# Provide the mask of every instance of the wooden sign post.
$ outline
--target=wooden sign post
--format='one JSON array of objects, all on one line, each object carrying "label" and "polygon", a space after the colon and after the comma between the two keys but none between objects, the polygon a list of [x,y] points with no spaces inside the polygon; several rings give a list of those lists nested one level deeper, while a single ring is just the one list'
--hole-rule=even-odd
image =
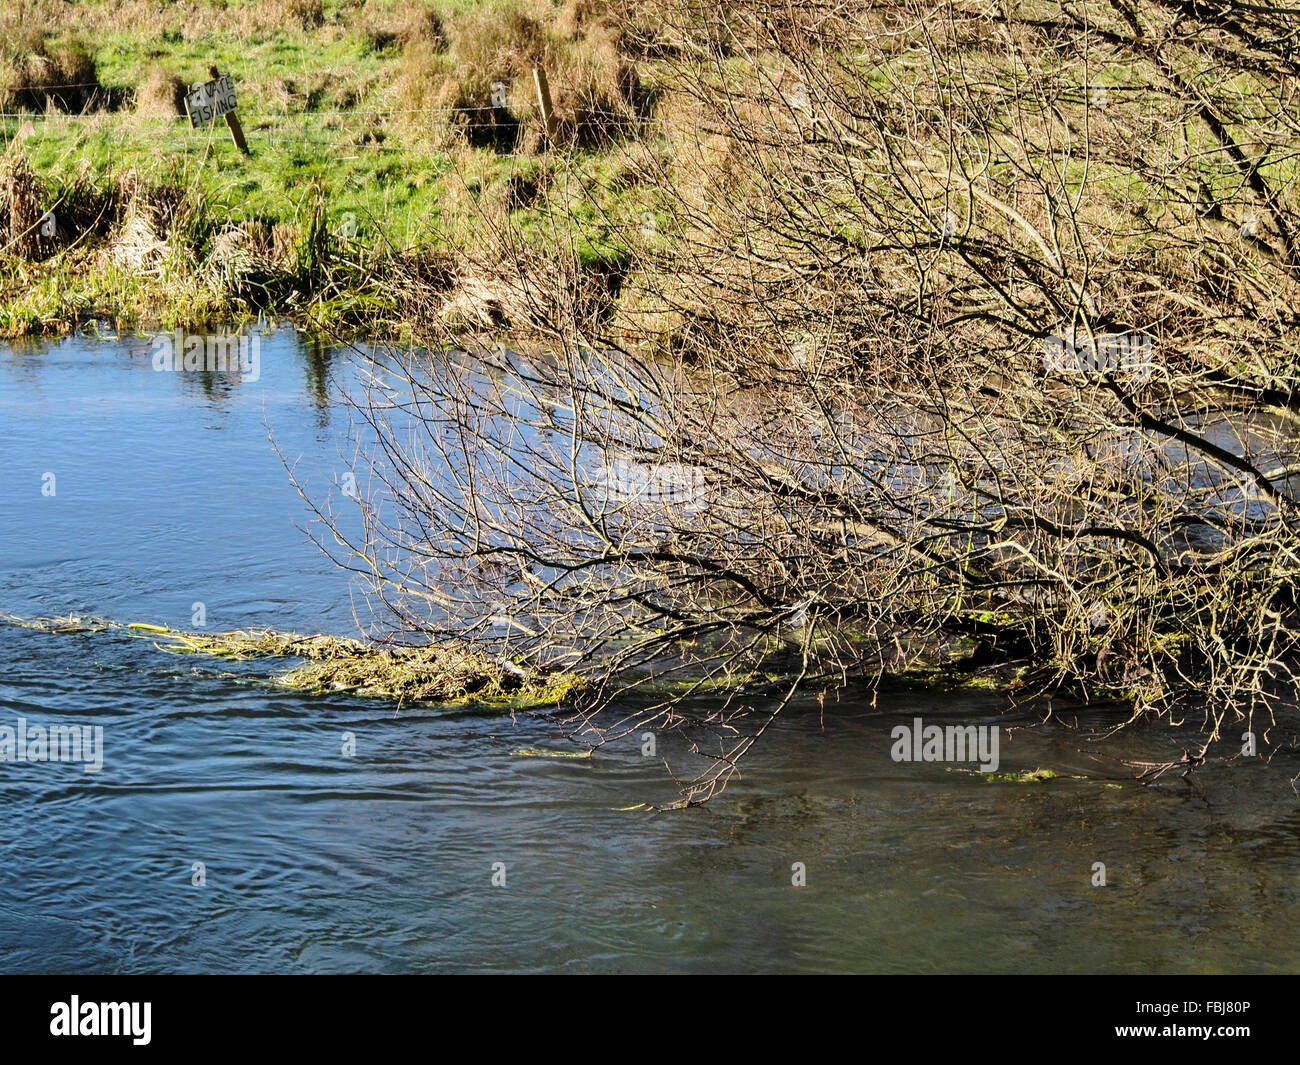
[{"label": "wooden sign post", "polygon": [[231,75],[220,75],[215,66],[209,66],[209,73],[212,80],[207,83],[194,86],[185,98],[186,109],[192,126],[197,127],[213,121],[219,117],[224,117],[235,145],[242,154],[250,154],[240,123],[235,113],[237,105]]},{"label": "wooden sign post", "polygon": [[557,132],[552,101],[546,74],[542,67],[533,67],[533,74],[540,108],[549,144],[553,147],[556,146]]}]

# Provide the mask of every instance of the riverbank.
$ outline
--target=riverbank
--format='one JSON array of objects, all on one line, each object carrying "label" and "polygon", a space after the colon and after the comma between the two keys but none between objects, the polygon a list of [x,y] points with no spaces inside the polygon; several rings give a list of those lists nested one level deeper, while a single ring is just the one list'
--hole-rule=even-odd
[{"label": "riverbank", "polygon": [[[402,337],[439,327],[525,330],[529,319],[519,300],[523,261],[553,249],[555,219],[569,221],[575,283],[595,294],[616,292],[654,201],[641,178],[667,159],[669,107],[656,108],[655,64],[599,4],[552,4],[528,0],[413,8],[393,3],[260,4],[222,9],[203,4],[105,3],[80,4],[75,26],[61,4],[31,4],[4,16],[0,62],[0,335],[65,334],[92,316],[133,328],[192,326],[270,314],[325,329]],[[183,87],[207,79],[209,65],[233,76],[242,127],[252,154],[240,154],[221,122],[193,129],[184,116]],[[541,113],[533,70],[545,72],[553,109],[548,121]]]},{"label": "riverbank", "polygon": [[[743,304],[720,316],[709,290],[763,261],[767,272],[800,253],[800,224],[764,198],[761,174],[782,171],[792,150],[818,156],[821,118],[784,42],[799,20],[764,39],[762,7],[710,12],[687,5],[590,0],[467,0],[411,7],[392,0],[265,0],[239,5],[103,0],[78,5],[75,25],[62,2],[37,0],[0,21],[0,336],[67,333],[90,317],[144,330],[275,315],[328,332],[416,340],[463,332],[553,335],[563,320],[626,345],[688,351],[744,329],[756,310]],[[1212,294],[1281,315],[1294,296],[1295,237],[1287,220],[1298,188],[1294,153],[1268,149],[1251,167],[1246,196],[1234,133],[1216,124],[1160,122],[1144,101],[1186,95],[1203,72],[1195,55],[1174,62],[1126,45],[1108,29],[1095,57],[1087,34],[1061,37],[1056,55],[1034,48],[1051,18],[1071,24],[1052,4],[1028,3],[1004,26],[968,14],[942,43],[976,85],[1023,79],[1014,132],[996,122],[976,137],[1018,141],[1030,159],[1047,150],[1057,117],[1087,138],[1087,151],[1060,171],[1061,191],[1087,188],[1080,224],[1098,235],[1106,300],[1177,330],[1194,323],[1200,304],[1163,298],[1198,278]],[[871,84],[938,109],[986,106],[939,94],[912,31],[895,32],[886,11],[862,30],[872,52]],[[192,129],[184,116],[184,88],[208,79],[210,66],[232,75],[250,155],[238,152],[222,122]],[[847,212],[853,194],[828,173],[817,178],[845,264],[895,246]],[[917,187],[913,228],[935,225],[950,238],[977,218],[945,192]],[[1008,171],[980,207],[1031,229],[1043,220],[1014,206],[1021,192]],[[1239,79],[1243,98],[1278,88],[1271,55]],[[874,264],[867,273],[880,291],[912,285],[906,264]],[[1276,133],[1255,115],[1232,115],[1240,141],[1270,145]],[[919,127],[916,142],[942,157],[944,137]],[[803,342],[769,333],[765,344],[810,343],[820,327],[809,321]],[[542,114],[536,72],[545,73],[553,113]],[[1232,355],[1226,370],[1258,376],[1248,358]],[[1200,158],[1192,188],[1179,176],[1186,157]],[[882,202],[876,227],[904,206]]]}]

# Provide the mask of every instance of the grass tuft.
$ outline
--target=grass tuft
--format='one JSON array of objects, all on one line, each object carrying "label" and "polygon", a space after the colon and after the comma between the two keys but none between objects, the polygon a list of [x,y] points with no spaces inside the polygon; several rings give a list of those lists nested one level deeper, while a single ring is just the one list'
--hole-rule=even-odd
[{"label": "grass tuft", "polygon": [[95,61],[80,40],[70,37],[57,37],[39,20],[23,17],[22,11],[0,15],[0,110],[13,110],[79,112],[87,110],[102,98]]}]

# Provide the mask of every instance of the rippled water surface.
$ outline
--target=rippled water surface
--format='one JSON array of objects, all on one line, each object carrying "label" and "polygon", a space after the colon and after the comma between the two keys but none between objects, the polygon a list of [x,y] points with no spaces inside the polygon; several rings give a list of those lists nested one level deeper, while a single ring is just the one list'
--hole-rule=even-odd
[{"label": "rippled water surface", "polygon": [[[263,667],[170,656],[125,633],[57,635],[0,625],[0,723],[102,725],[105,763],[97,774],[68,763],[0,763],[0,953],[5,971],[432,971],[447,970],[1294,971],[1300,958],[1300,804],[1290,782],[1300,766],[1280,758],[1215,767],[1193,786],[1170,774],[1153,787],[1138,787],[1118,760],[1176,756],[1182,744],[1173,729],[1151,727],[1092,745],[1061,729],[1017,728],[1001,748],[1003,771],[1050,765],[1060,777],[1035,785],[994,784],[967,773],[890,761],[890,729],[917,716],[978,722],[998,708],[969,696],[894,693],[873,708],[860,701],[794,706],[753,752],[743,779],[706,808],[652,813],[619,809],[671,797],[662,769],[630,739],[584,760],[517,757],[520,746],[565,746],[548,721],[486,714],[402,711],[344,697],[323,699],[268,688]],[[0,351],[0,610],[24,615],[89,614],[189,628],[198,602],[212,631],[255,626],[353,632],[351,587],[302,532],[308,516],[267,436],[319,486],[345,471],[347,410],[333,402],[325,378],[353,379],[353,359],[282,329],[262,338],[260,378],[153,371],[147,340],[75,339]],[[805,863],[807,887],[791,885],[794,862]],[[356,735],[356,756],[342,757],[343,733]],[[1106,864],[1107,886],[1092,886],[1095,862]],[[506,865],[505,887],[490,884],[495,862]],[[205,864],[206,885],[192,885],[193,863]]]}]

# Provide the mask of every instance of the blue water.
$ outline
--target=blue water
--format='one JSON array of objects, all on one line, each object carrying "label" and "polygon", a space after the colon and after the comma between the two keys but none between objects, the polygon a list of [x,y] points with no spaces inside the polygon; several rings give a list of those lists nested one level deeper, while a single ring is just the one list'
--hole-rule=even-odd
[{"label": "blue water", "polygon": [[[98,774],[64,763],[0,762],[0,957],[7,972],[662,971],[1295,971],[1300,949],[1287,931],[1300,919],[1300,813],[1294,756],[1214,763],[1191,785],[1171,774],[1144,788],[1118,760],[1175,756],[1187,740],[1177,730],[1152,725],[1098,742],[1058,726],[1017,728],[1002,744],[1002,771],[1049,766],[1062,775],[1041,785],[998,784],[946,767],[892,762],[890,728],[915,717],[984,722],[1003,707],[989,698],[922,693],[793,705],[750,756],[743,778],[705,808],[651,813],[623,808],[676,797],[659,760],[644,758],[634,737],[583,760],[520,757],[521,746],[570,749],[549,720],[476,711],[402,710],[346,696],[312,697],[267,685],[268,665],[174,656],[122,631],[60,635],[0,625],[0,725],[72,723],[103,727],[104,763]],[[0,610],[22,615],[90,615],[192,628],[197,603],[209,631],[256,627],[355,633],[356,588],[309,540],[310,517],[267,436],[317,489],[351,469],[350,414],[336,396],[354,384],[360,355],[327,349],[284,327],[262,336],[260,378],[153,370],[146,338],[69,340],[0,350]],[[1081,719],[1085,729],[1114,719],[1100,710]],[[1107,886],[1092,886],[1096,862],[1106,864]],[[794,863],[805,866],[807,886],[793,886]],[[1007,720],[1030,726],[1037,709]]]}]

